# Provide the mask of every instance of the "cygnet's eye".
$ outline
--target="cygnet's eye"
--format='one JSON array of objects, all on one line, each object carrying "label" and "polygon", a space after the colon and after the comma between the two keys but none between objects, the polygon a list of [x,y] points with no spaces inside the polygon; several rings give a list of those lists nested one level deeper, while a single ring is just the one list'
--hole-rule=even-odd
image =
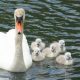
[{"label": "cygnet's eye", "polygon": [[64,46],[65,44],[66,43],[61,44]]},{"label": "cygnet's eye", "polygon": [[40,40],[38,43],[40,44]]},{"label": "cygnet's eye", "polygon": [[36,52],[39,53],[39,52],[40,51]]},{"label": "cygnet's eye", "polygon": [[64,45],[66,44],[64,43],[63,43]]},{"label": "cygnet's eye", "polygon": [[54,47],[51,48],[54,49]]},{"label": "cygnet's eye", "polygon": [[57,48],[53,46],[52,45],[52,49],[55,50]]},{"label": "cygnet's eye", "polygon": [[61,46],[65,45],[65,43],[61,43]]},{"label": "cygnet's eye", "polygon": [[36,53],[38,51],[35,50],[34,52]]},{"label": "cygnet's eye", "polygon": [[67,56],[67,60],[71,60],[72,59],[71,56]]}]

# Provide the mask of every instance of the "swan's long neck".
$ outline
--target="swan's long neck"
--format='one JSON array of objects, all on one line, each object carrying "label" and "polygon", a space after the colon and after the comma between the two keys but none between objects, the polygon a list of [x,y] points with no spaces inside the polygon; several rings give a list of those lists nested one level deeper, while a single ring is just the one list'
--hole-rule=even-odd
[{"label": "swan's long neck", "polygon": [[15,59],[18,60],[23,59],[23,52],[22,45],[22,41],[23,35],[21,33],[20,35],[16,33],[15,38]]},{"label": "swan's long neck", "polygon": [[22,42],[23,38],[23,33],[19,34],[18,33],[15,27],[16,32],[15,30],[15,51],[14,62],[13,66],[15,66],[12,68],[17,69],[19,69],[20,67],[20,69],[25,67],[24,63],[23,54]]}]

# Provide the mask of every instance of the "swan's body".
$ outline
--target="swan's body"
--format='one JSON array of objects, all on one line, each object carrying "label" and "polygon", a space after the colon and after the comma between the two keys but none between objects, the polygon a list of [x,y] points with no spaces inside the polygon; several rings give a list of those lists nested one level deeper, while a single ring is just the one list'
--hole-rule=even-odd
[{"label": "swan's body", "polygon": [[[0,35],[0,68],[13,72],[25,72],[32,64],[32,58],[31,57],[29,48],[26,37],[25,36],[23,33],[23,29],[21,29],[22,22],[19,22],[16,24],[17,19],[16,21],[15,19],[15,29],[12,29],[10,30],[6,33],[5,34],[1,32]],[[25,15],[24,11],[21,7],[20,9],[16,9],[14,14],[16,17],[20,17]]]},{"label": "swan's body", "polygon": [[45,59],[45,54],[41,52],[39,48],[36,47],[32,53],[32,57],[33,61],[41,61]]},{"label": "swan's body", "polygon": [[45,47],[45,43],[43,42],[42,41],[40,38],[38,38],[33,42],[31,44],[31,49],[33,50],[37,47],[41,50],[43,50]]},{"label": "swan's body", "polygon": [[47,57],[54,57],[58,56],[58,55],[60,51],[60,47],[58,43],[56,42],[55,42],[51,44],[50,47],[45,48],[42,52],[47,55],[45,56]]},{"label": "swan's body", "polygon": [[73,64],[73,60],[71,56],[71,53],[70,52],[66,52],[65,55],[60,55],[57,57],[56,58],[56,62],[60,64],[66,65],[70,65]]}]

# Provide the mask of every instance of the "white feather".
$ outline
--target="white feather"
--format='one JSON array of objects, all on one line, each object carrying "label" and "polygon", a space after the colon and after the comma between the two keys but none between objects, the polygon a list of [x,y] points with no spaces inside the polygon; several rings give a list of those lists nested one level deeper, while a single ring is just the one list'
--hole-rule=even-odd
[{"label": "white feather", "polygon": [[[14,69],[17,71],[14,71],[13,69],[13,65],[15,62],[14,63],[15,51],[15,29],[11,29],[13,30],[9,30],[6,34],[1,32],[0,33],[0,68],[15,72],[17,72],[18,71],[20,70]],[[28,69],[32,64],[32,59],[30,53],[29,47],[27,41],[27,40],[24,34],[23,35],[22,47],[23,49],[23,57],[24,61],[23,59],[24,62],[23,62],[25,66],[25,67],[22,68],[22,71],[21,69],[20,72],[26,71],[26,69]],[[19,64],[15,65],[18,66],[19,69]]]}]

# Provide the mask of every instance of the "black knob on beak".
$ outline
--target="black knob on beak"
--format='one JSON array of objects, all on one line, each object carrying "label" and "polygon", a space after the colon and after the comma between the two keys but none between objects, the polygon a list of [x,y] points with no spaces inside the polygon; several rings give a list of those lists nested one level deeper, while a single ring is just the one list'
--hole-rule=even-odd
[{"label": "black knob on beak", "polygon": [[19,36],[21,33],[22,32],[18,32]]},{"label": "black knob on beak", "polygon": [[16,17],[16,22],[17,20],[20,24],[23,19],[23,16],[19,17]]}]

